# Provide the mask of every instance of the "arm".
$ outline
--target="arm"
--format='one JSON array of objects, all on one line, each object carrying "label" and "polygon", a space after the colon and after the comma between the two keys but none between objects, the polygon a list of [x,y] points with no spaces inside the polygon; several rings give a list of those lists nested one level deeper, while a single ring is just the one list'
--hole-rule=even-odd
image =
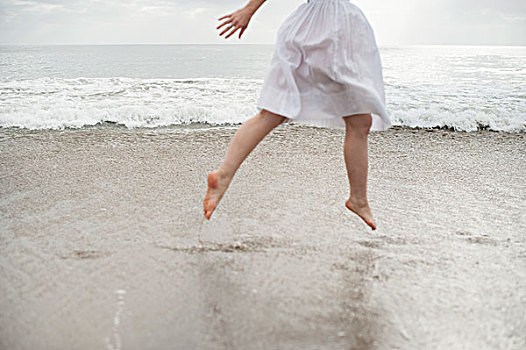
[{"label": "arm", "polygon": [[228,15],[222,17],[217,20],[227,19],[221,24],[216,28],[219,29],[225,25],[230,24],[218,35],[222,36],[225,32],[230,31],[225,37],[225,39],[229,37],[233,34],[239,29],[241,29],[239,36],[240,39],[248,25],[252,16],[266,0],[250,0],[248,4],[244,7]]}]

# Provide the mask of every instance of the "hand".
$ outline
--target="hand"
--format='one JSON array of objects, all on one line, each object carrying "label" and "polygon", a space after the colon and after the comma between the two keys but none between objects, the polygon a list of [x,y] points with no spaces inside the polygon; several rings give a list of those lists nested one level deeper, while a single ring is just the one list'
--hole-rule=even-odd
[{"label": "hand", "polygon": [[219,34],[220,36],[230,30],[230,32],[225,37],[225,39],[229,38],[233,34],[239,29],[242,29],[239,33],[239,37],[240,39],[248,25],[253,13],[250,9],[242,8],[228,15],[222,17],[217,20],[227,19],[220,25],[215,29],[219,29],[227,24],[232,24],[228,26]]}]

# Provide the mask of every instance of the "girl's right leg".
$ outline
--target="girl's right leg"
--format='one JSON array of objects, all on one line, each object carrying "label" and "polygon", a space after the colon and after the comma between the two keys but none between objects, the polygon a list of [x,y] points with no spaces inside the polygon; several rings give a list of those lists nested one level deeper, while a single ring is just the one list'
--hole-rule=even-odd
[{"label": "girl's right leg", "polygon": [[204,216],[209,219],[219,203],[224,193],[228,187],[235,173],[242,163],[250,153],[269,132],[284,121],[286,117],[263,110],[244,123],[238,130],[232,140],[224,160],[219,169],[213,172],[208,175],[208,189],[203,203],[204,207]]},{"label": "girl's right leg", "polygon": [[346,125],[346,130],[344,148],[344,154],[350,186],[350,196],[346,203],[346,207],[357,215],[368,225],[375,231],[376,227],[371,210],[368,203],[367,196],[368,157],[367,141],[368,135],[372,122],[372,116],[369,114],[358,114],[344,117]]}]

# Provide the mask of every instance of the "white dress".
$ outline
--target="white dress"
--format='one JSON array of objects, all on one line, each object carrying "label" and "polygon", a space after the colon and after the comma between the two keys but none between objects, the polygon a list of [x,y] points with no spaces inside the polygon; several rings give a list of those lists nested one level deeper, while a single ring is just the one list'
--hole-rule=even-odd
[{"label": "white dress", "polygon": [[373,30],[362,11],[348,0],[310,0],[300,6],[288,16],[278,29],[275,50],[261,89],[257,108],[258,112],[263,109],[287,117],[289,121],[324,127],[345,128],[344,116],[367,113],[372,114],[373,122],[370,131],[385,130],[391,126],[391,121],[385,109],[385,97],[381,61]]}]

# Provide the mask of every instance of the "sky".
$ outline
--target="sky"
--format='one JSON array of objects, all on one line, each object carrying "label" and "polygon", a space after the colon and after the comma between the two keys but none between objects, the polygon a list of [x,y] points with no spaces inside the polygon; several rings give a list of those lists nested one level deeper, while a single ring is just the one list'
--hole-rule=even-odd
[{"label": "sky", "polygon": [[[231,13],[246,4],[249,0],[0,0],[0,44],[232,44],[236,43],[255,44],[274,44],[278,27],[292,11],[307,0],[267,0],[253,17],[241,39],[234,35],[227,39],[220,37],[217,28],[218,18]],[[526,45],[526,0],[352,0],[362,10],[373,27],[377,43],[381,45],[397,44],[448,45]]]}]

